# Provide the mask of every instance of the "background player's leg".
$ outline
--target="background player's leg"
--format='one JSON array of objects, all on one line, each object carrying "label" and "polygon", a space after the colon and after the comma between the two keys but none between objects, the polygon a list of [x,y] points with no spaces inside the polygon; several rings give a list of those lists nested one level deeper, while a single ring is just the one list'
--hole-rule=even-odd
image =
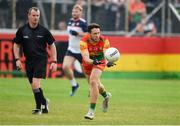
[{"label": "background player's leg", "polygon": [[40,83],[41,79],[37,78],[32,78],[32,82],[31,87],[32,85],[32,91],[33,91],[36,104],[36,109],[32,111],[34,112],[31,114],[41,114],[41,106],[42,100],[41,95],[42,95],[39,89],[40,87]]},{"label": "background player's leg", "polygon": [[66,76],[70,81],[70,83],[72,87],[72,93],[71,91],[70,96],[73,96],[75,93],[79,85],[78,85],[74,76],[74,73],[72,69],[72,66],[75,60],[75,58],[70,56],[66,56],[64,57],[63,66],[62,67],[64,72]]}]

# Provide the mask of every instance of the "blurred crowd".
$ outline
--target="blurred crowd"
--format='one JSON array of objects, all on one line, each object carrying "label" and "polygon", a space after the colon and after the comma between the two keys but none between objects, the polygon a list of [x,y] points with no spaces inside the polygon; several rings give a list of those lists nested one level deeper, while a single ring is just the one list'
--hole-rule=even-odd
[{"label": "blurred crowd", "polygon": [[[101,25],[103,25],[103,31],[130,31],[134,29],[140,34],[145,33],[149,35],[155,34],[161,30],[161,12],[159,12],[153,16],[150,20],[146,20],[147,15],[163,1],[161,0],[91,0],[91,22],[95,22]],[[37,2],[34,0],[15,0],[16,2],[15,13],[15,23],[13,27],[13,14],[14,10],[13,5],[13,0],[0,0],[0,28],[17,28],[27,21],[25,17],[27,9],[32,6],[38,6]],[[71,11],[69,11],[75,3],[81,4],[84,9],[84,18],[86,19],[88,18],[87,11],[87,0],[68,0],[71,2],[61,2],[61,0],[56,0],[55,13],[55,17],[54,28],[50,27],[52,15],[51,14],[51,1],[45,0],[42,4],[45,9],[45,17],[47,21],[48,27],[56,30],[60,30],[64,31],[66,28],[68,19],[71,17]],[[172,0],[170,1],[174,4],[179,5],[180,4],[180,0]],[[128,17],[127,15],[128,12]]]}]

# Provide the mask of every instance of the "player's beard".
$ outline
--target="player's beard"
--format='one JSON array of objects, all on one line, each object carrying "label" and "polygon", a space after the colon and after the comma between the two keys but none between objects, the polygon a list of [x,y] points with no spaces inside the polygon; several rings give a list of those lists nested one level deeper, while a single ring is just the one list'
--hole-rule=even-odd
[{"label": "player's beard", "polygon": [[39,19],[33,19],[35,20],[31,23],[35,26],[37,26],[39,22]]},{"label": "player's beard", "polygon": [[75,14],[71,16],[74,18],[72,19],[76,20],[80,18],[80,15],[79,14]]},{"label": "player's beard", "polygon": [[73,16],[74,21],[75,20],[79,19],[79,17],[77,16]]},{"label": "player's beard", "polygon": [[94,42],[97,42],[101,39],[97,38],[92,38],[90,39]]}]

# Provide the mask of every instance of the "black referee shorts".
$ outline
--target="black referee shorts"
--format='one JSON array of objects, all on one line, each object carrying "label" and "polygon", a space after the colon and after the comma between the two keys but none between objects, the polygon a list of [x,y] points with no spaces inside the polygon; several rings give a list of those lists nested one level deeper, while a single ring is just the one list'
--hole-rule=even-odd
[{"label": "black referee shorts", "polygon": [[25,64],[26,70],[26,74],[28,78],[30,83],[32,83],[32,78],[41,78],[45,79],[46,77],[46,71],[47,63],[47,59],[34,59],[36,60],[26,61],[26,66]]},{"label": "black referee shorts", "polygon": [[79,53],[74,53],[69,50],[68,49],[65,55],[68,56],[74,57],[76,59],[81,63],[82,63],[82,55]]}]

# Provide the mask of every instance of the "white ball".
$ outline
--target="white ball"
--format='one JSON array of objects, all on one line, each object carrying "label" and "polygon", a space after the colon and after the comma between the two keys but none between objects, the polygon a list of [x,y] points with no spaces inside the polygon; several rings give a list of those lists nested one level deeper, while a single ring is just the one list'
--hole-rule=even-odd
[{"label": "white ball", "polygon": [[108,48],[105,52],[105,57],[107,61],[111,62],[115,62],[120,58],[120,54],[118,50],[119,49],[113,48],[115,47],[112,47]]}]

